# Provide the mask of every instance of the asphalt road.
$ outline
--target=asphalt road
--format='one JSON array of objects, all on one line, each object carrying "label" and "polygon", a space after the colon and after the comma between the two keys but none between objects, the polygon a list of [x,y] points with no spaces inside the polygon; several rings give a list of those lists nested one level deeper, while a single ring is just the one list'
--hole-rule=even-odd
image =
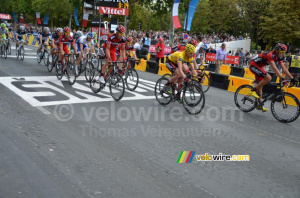
[{"label": "asphalt road", "polygon": [[[173,103],[165,107],[159,105],[154,98],[154,84],[159,76],[144,72],[139,72],[141,80],[139,89],[133,93],[127,91],[121,102],[114,102],[106,91],[93,95],[82,77],[72,88],[65,79],[61,82],[57,80],[54,73],[49,73],[44,65],[38,64],[34,56],[36,47],[26,46],[26,56],[24,61],[16,60],[14,49],[11,56],[6,59],[0,58],[0,160],[0,198],[26,197],[30,198],[39,197],[79,197],[126,197],[130,198],[179,197],[244,197],[300,197],[300,128],[299,119],[291,124],[284,124],[277,122],[270,112],[254,111],[250,113],[243,113],[235,109],[232,93],[212,87],[206,94],[206,107],[197,117],[188,115],[179,103]],[[250,155],[250,161],[197,161],[195,156],[191,163],[175,163],[181,151],[195,151],[197,155],[205,154],[216,155],[220,153],[228,155]]]}]

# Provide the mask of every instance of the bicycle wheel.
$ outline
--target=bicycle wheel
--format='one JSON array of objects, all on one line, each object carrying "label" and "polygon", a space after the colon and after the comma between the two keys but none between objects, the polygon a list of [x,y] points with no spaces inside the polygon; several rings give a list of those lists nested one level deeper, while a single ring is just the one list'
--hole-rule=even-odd
[{"label": "bicycle wheel", "polygon": [[166,78],[171,78],[172,76],[172,75],[168,73],[166,74],[165,74],[161,77]]},{"label": "bicycle wheel", "polygon": [[169,104],[172,100],[172,90],[171,85],[167,85],[168,82],[169,84],[169,80],[166,78],[162,77],[156,82],[155,89],[155,94],[156,100],[157,100],[159,104],[164,105],[164,106]]},{"label": "bicycle wheel", "polygon": [[44,61],[44,65],[47,67],[49,63],[49,57],[48,59],[49,55],[47,51],[44,51],[44,56],[43,57]]},{"label": "bicycle wheel", "polygon": [[11,55],[11,44],[9,42],[8,47],[8,54]]},{"label": "bicycle wheel", "polygon": [[62,65],[61,63],[56,62],[55,66],[56,68],[56,75],[59,81],[60,80],[61,80],[63,76]]},{"label": "bicycle wheel", "polygon": [[183,93],[182,99],[184,108],[185,108],[188,113],[191,114],[195,115],[200,113],[203,109],[205,105],[205,97],[204,93],[202,89],[199,85],[190,83],[184,88]]},{"label": "bicycle wheel", "polygon": [[255,109],[256,105],[256,100],[252,95],[251,97],[250,93],[253,88],[252,86],[248,85],[241,85],[236,91],[234,96],[234,100],[237,107],[238,108],[242,111],[245,112],[249,112]]},{"label": "bicycle wheel", "polygon": [[94,69],[94,67],[93,63],[89,62],[88,62],[84,72],[85,72],[85,77],[87,82],[90,82],[91,80],[91,73]]},{"label": "bicycle wheel", "polygon": [[97,79],[95,78],[100,76],[100,70],[96,69],[94,69],[91,73],[90,87],[91,89],[94,93],[98,93],[101,89],[102,88],[102,84],[98,81],[100,80],[95,80]]},{"label": "bicycle wheel", "polygon": [[271,111],[274,117],[279,121],[283,123],[289,123],[294,121],[299,117],[300,113],[300,107],[299,100],[293,94],[284,92],[283,93],[277,96],[272,100],[271,105]]},{"label": "bicycle wheel", "polygon": [[211,80],[208,74],[206,73],[205,72],[202,78],[202,81],[200,82],[203,92],[205,93],[209,90],[211,82]]},{"label": "bicycle wheel", "polygon": [[5,45],[3,49],[4,57],[6,60],[7,58],[7,49]]},{"label": "bicycle wheel", "polygon": [[18,60],[19,56],[19,48],[20,47],[16,48],[16,57]]},{"label": "bicycle wheel", "polygon": [[125,90],[125,84],[123,79],[121,75],[116,73],[110,77],[109,87],[110,93],[110,94],[113,98],[115,101],[119,101],[124,96]]},{"label": "bicycle wheel", "polygon": [[53,54],[52,55],[52,56],[49,56],[49,60],[50,58],[51,57],[51,61],[49,61],[49,63],[47,67],[48,71],[48,72],[52,72],[54,66],[56,61],[55,53]]},{"label": "bicycle wheel", "polygon": [[2,59],[3,53],[3,46],[1,44],[0,51],[0,55]]},{"label": "bicycle wheel", "polygon": [[23,45],[20,49],[20,54],[19,52],[18,58],[20,55],[21,60],[24,60],[25,50],[24,52],[24,48]]},{"label": "bicycle wheel", "polygon": [[39,52],[38,51],[37,49],[37,55],[36,53],[37,58],[37,62],[40,63],[41,61],[41,57]]},{"label": "bicycle wheel", "polygon": [[127,90],[133,91],[137,88],[139,81],[139,77],[137,71],[134,69],[129,69],[126,73],[125,79],[126,87],[129,89]]},{"label": "bicycle wheel", "polygon": [[68,65],[66,69],[67,69],[67,74],[68,80],[70,84],[71,85],[72,85],[76,82],[76,78],[75,65],[74,66],[73,62],[68,61]]}]

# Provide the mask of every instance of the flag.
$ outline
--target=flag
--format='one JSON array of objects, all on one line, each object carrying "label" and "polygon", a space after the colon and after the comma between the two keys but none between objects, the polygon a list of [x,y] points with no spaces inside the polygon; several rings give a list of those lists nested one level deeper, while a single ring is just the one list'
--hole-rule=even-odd
[{"label": "flag", "polygon": [[41,25],[42,23],[40,17],[40,12],[36,12],[36,17],[38,25]]},{"label": "flag", "polygon": [[23,21],[23,14],[20,14],[20,18],[19,23],[23,23],[24,19]]},{"label": "flag", "polygon": [[13,12],[14,22],[17,23],[17,17],[15,12]]},{"label": "flag", "polygon": [[88,26],[87,25],[89,14],[85,14],[87,13],[83,14],[82,25],[84,27]]},{"label": "flag", "polygon": [[[192,20],[196,9],[198,4],[199,0],[191,0],[189,7],[188,14],[188,20],[187,20],[186,19],[187,15],[186,14],[184,27],[186,27],[187,27],[187,32],[188,31],[190,31],[191,27]],[[187,21],[187,26],[186,25],[186,21]]]},{"label": "flag", "polygon": [[42,24],[47,25],[48,25],[49,15],[45,15],[44,19],[44,23]]},{"label": "flag", "polygon": [[181,0],[175,0],[174,2],[172,14],[173,22],[175,30],[176,29],[181,27],[181,26],[178,16],[178,9],[180,1]]},{"label": "flag", "polygon": [[74,8],[74,18],[76,26],[79,26],[78,17],[78,8]]}]

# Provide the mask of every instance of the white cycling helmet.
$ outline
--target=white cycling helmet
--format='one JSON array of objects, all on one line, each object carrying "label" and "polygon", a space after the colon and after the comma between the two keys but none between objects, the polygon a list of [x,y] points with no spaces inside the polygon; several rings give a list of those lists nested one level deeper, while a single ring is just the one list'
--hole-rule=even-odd
[{"label": "white cycling helmet", "polygon": [[50,30],[47,26],[46,28],[45,26],[44,31],[49,32]]},{"label": "white cycling helmet", "polygon": [[20,30],[25,30],[25,27],[24,26],[20,26]]},{"label": "white cycling helmet", "polygon": [[61,28],[57,28],[56,31],[57,32],[63,33],[63,29]]}]

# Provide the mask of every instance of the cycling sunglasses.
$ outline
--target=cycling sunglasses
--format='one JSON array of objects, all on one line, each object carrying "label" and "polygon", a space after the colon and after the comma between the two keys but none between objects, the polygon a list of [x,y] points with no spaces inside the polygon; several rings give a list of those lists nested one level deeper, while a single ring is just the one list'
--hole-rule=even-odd
[{"label": "cycling sunglasses", "polygon": [[118,32],[118,35],[124,36],[125,34],[126,33],[122,33]]}]

